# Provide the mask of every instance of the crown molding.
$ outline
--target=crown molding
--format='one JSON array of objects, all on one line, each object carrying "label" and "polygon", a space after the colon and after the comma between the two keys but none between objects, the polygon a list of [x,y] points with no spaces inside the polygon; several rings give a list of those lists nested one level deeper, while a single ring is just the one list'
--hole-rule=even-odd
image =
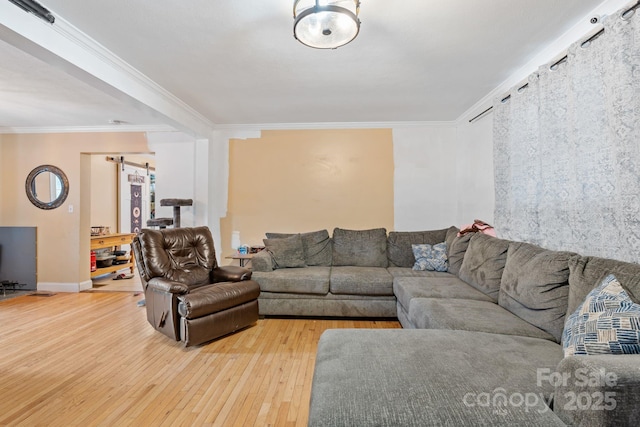
[{"label": "crown molding", "polygon": [[213,126],[216,131],[255,131],[278,130],[321,130],[344,129],[376,129],[422,127],[448,127],[457,126],[455,121],[394,121],[390,122],[330,122],[308,123],[274,123],[252,124],[237,124],[217,125]]},{"label": "crown molding", "polygon": [[[235,124],[214,126],[213,133],[227,135],[243,135],[248,132],[253,137],[257,137],[261,131],[276,130],[325,130],[348,129],[391,129],[425,127],[431,128],[440,127],[454,127],[458,124],[454,121],[420,122],[348,122],[298,123],[252,124],[243,125]],[[9,127],[0,127],[0,134],[36,134],[59,133],[104,133],[127,132],[157,132],[193,136],[193,134],[181,132],[170,126],[166,125],[106,125],[104,126],[77,126]]]},{"label": "crown molding", "polygon": [[48,134],[71,133],[121,133],[130,132],[134,133],[138,132],[142,133],[149,132],[175,132],[175,128],[165,125],[112,125],[108,126],[68,126],[62,127],[58,126],[44,127],[0,127],[0,134]]}]

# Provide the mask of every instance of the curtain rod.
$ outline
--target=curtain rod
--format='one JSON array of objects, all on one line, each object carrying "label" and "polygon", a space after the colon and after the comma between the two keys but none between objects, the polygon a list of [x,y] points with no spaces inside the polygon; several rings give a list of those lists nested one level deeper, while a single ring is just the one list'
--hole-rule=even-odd
[{"label": "curtain rod", "polygon": [[[640,6],[640,0],[638,0],[635,4],[621,13],[620,17],[625,20],[631,17]],[[580,46],[585,48],[592,42],[604,34],[605,29],[603,28],[582,42]],[[568,60],[568,55],[565,55],[548,67],[552,71],[557,69],[557,67]],[[480,118],[493,109],[493,105],[489,107],[469,120],[469,124]],[[501,99],[502,104],[511,98],[511,94],[509,94]],[[528,82],[516,90],[519,93],[528,86]]]},{"label": "curtain rod", "polygon": [[132,166],[153,171],[155,171],[155,167],[149,166],[148,162],[145,164],[141,164],[124,160],[124,156],[120,156],[119,158],[107,156],[106,161],[124,165]]},{"label": "curtain rod", "polygon": [[[469,118],[469,123],[471,123],[476,120],[480,118],[485,114],[493,109],[493,106],[488,107],[488,108],[477,115],[470,119]],[[519,93],[521,92],[528,87],[529,83],[525,83],[525,84],[519,87],[518,86],[517,92]],[[503,103],[510,99],[511,95],[510,94],[501,99],[502,104]]]},{"label": "curtain rod", "polygon": [[640,8],[640,0],[638,0],[635,5],[626,10],[621,14],[621,18],[623,19],[627,19],[630,18],[633,13],[636,9]]},{"label": "curtain rod", "polygon": [[[583,41],[580,46],[585,49],[590,43],[604,34],[605,30],[604,27],[590,37]],[[560,65],[568,60],[568,55],[564,55],[564,56],[549,66],[549,69],[553,71],[557,69],[559,65]],[[636,5],[636,7],[640,6],[640,5]]]},{"label": "curtain rod", "polygon": [[483,116],[486,113],[492,110],[493,108],[493,106],[491,106],[489,107],[477,115],[470,119],[469,118],[469,123],[471,123],[476,120]]}]

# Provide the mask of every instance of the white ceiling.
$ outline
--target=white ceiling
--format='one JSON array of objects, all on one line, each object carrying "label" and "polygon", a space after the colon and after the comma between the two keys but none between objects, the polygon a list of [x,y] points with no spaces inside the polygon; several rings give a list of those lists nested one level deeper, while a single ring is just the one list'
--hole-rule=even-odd
[{"label": "white ceiling", "polygon": [[[347,122],[448,121],[457,118],[600,4],[603,0],[361,0],[361,32],[353,42],[336,50],[316,50],[303,46],[292,37],[292,0],[139,0],[44,0],[40,2],[60,20],[69,22],[215,125]],[[74,77],[64,70],[18,49],[12,39],[0,33],[0,127],[68,126],[103,126],[112,118],[134,125],[170,124],[160,115],[117,97],[102,85]],[[49,25],[32,16],[37,25]]]}]

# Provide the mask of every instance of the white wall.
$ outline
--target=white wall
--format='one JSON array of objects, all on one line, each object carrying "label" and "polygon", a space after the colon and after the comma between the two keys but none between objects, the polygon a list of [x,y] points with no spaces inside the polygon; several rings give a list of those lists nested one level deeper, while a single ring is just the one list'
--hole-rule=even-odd
[{"label": "white wall", "polygon": [[[160,200],[169,198],[192,199],[194,203],[191,207],[186,206],[181,208],[181,227],[188,227],[206,224],[195,224],[195,207],[200,206],[206,206],[209,200],[199,200],[196,196],[196,185],[200,185],[199,180],[208,180],[208,172],[197,169],[202,167],[202,163],[196,161],[196,139],[187,135],[177,132],[149,132],[147,137],[150,150],[155,152],[156,170],[155,198],[156,202],[156,218],[173,218],[173,207],[160,207]],[[198,193],[199,197],[207,197],[202,195]]]},{"label": "white wall", "polygon": [[394,230],[401,231],[423,230],[445,228],[453,225],[460,226],[481,219],[490,223],[493,219],[494,193],[492,138],[492,117],[486,117],[473,123],[440,123],[431,125],[397,128],[393,129],[395,171],[394,182]]},{"label": "white wall", "polygon": [[494,192],[493,145],[493,115],[488,115],[471,123],[464,121],[457,126],[457,152],[452,163],[455,163],[457,196],[457,226],[470,223],[475,219],[480,219],[492,224],[493,222],[495,197]]},{"label": "white wall", "polygon": [[394,177],[394,230],[399,231],[409,231],[445,228],[455,224],[457,216],[457,198],[455,157],[457,153],[456,127],[454,123],[409,127],[393,128],[394,162],[395,166]]}]

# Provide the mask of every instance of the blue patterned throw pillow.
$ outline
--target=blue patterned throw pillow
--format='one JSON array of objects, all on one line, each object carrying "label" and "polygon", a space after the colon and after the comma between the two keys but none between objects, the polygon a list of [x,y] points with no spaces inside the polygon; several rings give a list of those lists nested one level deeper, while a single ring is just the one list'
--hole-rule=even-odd
[{"label": "blue patterned throw pillow", "polygon": [[565,324],[562,340],[565,357],[572,355],[623,354],[640,354],[640,305],[632,302],[614,275],[608,275],[601,284],[590,292],[583,303],[575,312],[570,315]]},{"label": "blue patterned throw pillow", "polygon": [[447,253],[446,246],[446,242],[442,242],[434,245],[424,244],[412,244],[412,249],[415,259],[415,263],[412,269],[415,270],[425,270],[445,272],[448,271]]}]

